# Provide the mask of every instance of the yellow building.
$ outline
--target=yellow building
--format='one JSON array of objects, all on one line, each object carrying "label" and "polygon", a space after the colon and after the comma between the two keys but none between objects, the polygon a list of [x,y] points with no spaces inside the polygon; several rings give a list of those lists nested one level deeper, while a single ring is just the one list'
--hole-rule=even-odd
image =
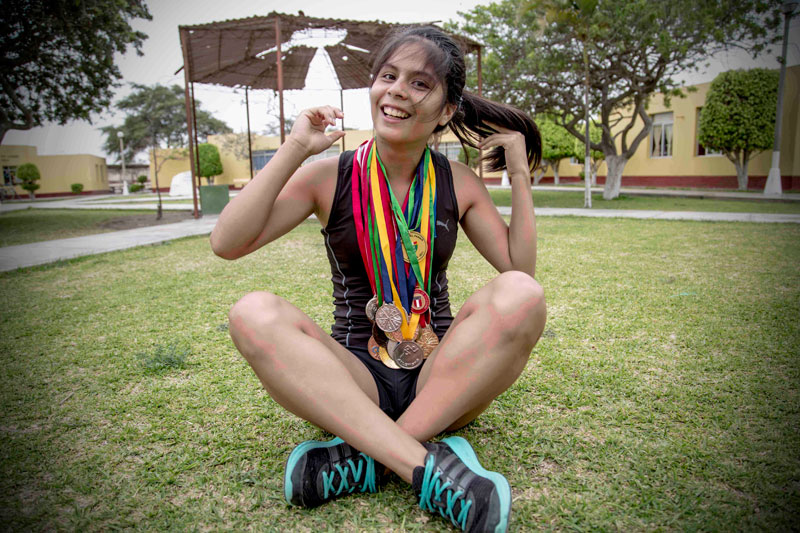
[{"label": "yellow building", "polygon": [[8,145],[0,145],[0,163],[3,173],[3,186],[13,187],[19,196],[28,197],[29,193],[19,186],[19,181],[16,177],[16,170],[21,164],[32,163],[37,167],[42,178],[37,182],[40,186],[34,195],[44,197],[71,194],[71,185],[75,183],[83,184],[83,194],[102,193],[108,193],[109,189],[106,162],[104,158],[86,154],[70,155],[38,155],[36,147],[30,146]]},{"label": "yellow building", "polygon": [[[736,170],[733,164],[722,154],[708,153],[698,143],[698,119],[711,83],[695,85],[696,92],[687,92],[685,98],[672,98],[669,106],[665,105],[662,95],[658,94],[651,100],[648,111],[654,122],[654,127],[648,138],[640,144],[634,155],[627,163],[623,171],[622,186],[656,186],[666,187],[737,188]],[[800,65],[787,68],[783,108],[780,166],[783,190],[800,189],[800,102],[797,96],[800,92]],[[770,167],[772,150],[769,149],[751,158],[748,169],[749,179],[749,188],[763,190]],[[575,181],[583,167],[582,162],[565,159],[559,164],[559,175],[567,181]],[[641,120],[627,136],[631,140],[641,128]],[[598,178],[598,183],[604,183],[605,166],[601,166]]]}]

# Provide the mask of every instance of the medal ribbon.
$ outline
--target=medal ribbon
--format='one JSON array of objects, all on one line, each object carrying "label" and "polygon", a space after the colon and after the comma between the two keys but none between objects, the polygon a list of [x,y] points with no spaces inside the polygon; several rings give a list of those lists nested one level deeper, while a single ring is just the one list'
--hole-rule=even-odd
[{"label": "medal ribbon", "polygon": [[[354,219],[359,249],[372,288],[378,299],[379,306],[386,302],[396,306],[402,315],[401,332],[404,339],[412,339],[421,320],[426,324],[423,315],[411,312],[414,290],[419,284],[429,295],[432,275],[432,253],[435,236],[436,185],[435,172],[430,151],[427,147],[410,186],[407,198],[402,207],[393,194],[384,166],[380,160],[374,140],[365,141],[356,151],[351,180]],[[423,240],[419,245],[427,247],[424,261],[420,264],[409,234],[410,228],[418,228]],[[410,271],[403,258],[404,249],[408,258]]]}]

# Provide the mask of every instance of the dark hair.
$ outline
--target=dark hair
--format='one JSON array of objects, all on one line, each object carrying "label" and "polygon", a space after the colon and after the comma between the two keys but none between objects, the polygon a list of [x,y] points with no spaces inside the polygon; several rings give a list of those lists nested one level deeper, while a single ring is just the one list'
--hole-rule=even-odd
[{"label": "dark hair", "polygon": [[[402,28],[389,36],[375,56],[371,72],[373,83],[383,66],[400,47],[409,43],[424,44],[428,62],[443,84],[444,99],[441,107],[449,103],[457,107],[448,125],[435,127],[434,134],[449,126],[461,143],[476,148],[481,138],[497,132],[490,124],[521,132],[525,138],[528,163],[531,170],[537,167],[541,159],[541,137],[533,120],[525,113],[508,105],[496,103],[464,90],[466,79],[466,71],[463,51],[450,36],[434,26]],[[499,171],[506,168],[505,156],[502,147],[497,147],[482,158],[488,162],[488,171]]]}]

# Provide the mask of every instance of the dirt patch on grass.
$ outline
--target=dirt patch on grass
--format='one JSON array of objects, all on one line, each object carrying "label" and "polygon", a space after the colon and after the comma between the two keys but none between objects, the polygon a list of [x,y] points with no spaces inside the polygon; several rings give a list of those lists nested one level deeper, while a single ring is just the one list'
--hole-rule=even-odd
[{"label": "dirt patch on grass", "polygon": [[116,231],[178,222],[192,218],[192,211],[163,211],[161,220],[157,220],[155,213],[125,215],[110,219],[98,224],[98,228]]}]

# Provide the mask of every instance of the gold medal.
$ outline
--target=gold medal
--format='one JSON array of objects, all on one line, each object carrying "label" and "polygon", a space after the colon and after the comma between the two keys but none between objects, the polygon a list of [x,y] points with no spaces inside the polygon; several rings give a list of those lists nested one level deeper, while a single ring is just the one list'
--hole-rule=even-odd
[{"label": "gold medal", "polygon": [[430,325],[426,325],[421,331],[417,343],[421,346],[425,359],[429,356],[439,343],[439,339],[433,330]]},{"label": "gold medal", "polygon": [[397,344],[392,352],[390,353],[396,364],[401,368],[408,370],[414,369],[420,366],[424,360],[424,356],[422,348],[414,341],[407,340]]},{"label": "gold medal", "polygon": [[385,332],[391,332],[400,329],[403,319],[401,312],[393,303],[384,303],[376,312],[375,321],[379,328]]},{"label": "gold medal", "polygon": [[377,343],[374,337],[371,336],[368,342],[368,351],[371,357],[376,360],[381,361],[380,351],[380,347]]},{"label": "gold medal", "polygon": [[400,368],[389,355],[386,348],[380,347],[379,349],[380,359],[383,363],[386,366],[393,369],[398,369]]},{"label": "gold medal", "polygon": [[[420,232],[416,231],[409,231],[409,237],[413,246],[415,247],[416,256],[418,261],[422,261],[425,257],[427,253],[427,244],[426,240]],[[401,246],[405,262],[410,262],[405,246]]]}]

